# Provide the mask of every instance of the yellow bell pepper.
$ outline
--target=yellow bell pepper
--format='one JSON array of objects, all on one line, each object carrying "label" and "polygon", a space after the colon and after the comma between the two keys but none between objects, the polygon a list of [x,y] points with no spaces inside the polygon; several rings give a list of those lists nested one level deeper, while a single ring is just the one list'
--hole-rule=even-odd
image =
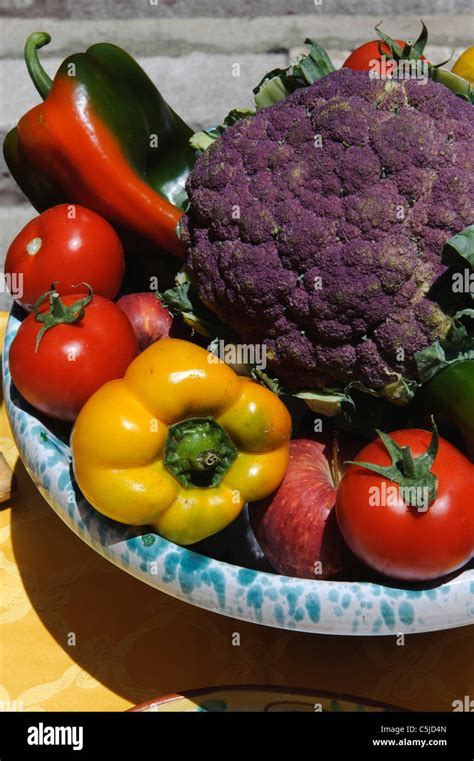
[{"label": "yellow bell pepper", "polygon": [[461,54],[452,68],[452,72],[474,85],[474,46],[471,46]]},{"label": "yellow bell pepper", "polygon": [[88,400],[76,420],[71,439],[75,477],[84,496],[98,511],[120,522],[133,525],[152,525],[161,535],[178,544],[192,544],[221,530],[235,519],[247,501],[257,501],[267,496],[280,484],[288,464],[291,418],[284,404],[269,390],[247,378],[241,377],[211,353],[191,343],[176,339],[163,339],[149,347],[132,362],[123,379],[109,381]]}]

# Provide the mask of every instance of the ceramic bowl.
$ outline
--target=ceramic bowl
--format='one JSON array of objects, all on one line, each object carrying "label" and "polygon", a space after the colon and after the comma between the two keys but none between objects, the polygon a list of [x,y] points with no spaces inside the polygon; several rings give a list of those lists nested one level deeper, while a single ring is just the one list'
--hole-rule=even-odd
[{"label": "ceramic bowl", "polygon": [[198,690],[188,691],[182,694],[170,694],[148,701],[129,710],[129,712],[312,712],[370,712],[401,711],[402,709],[369,699],[316,690],[288,687],[247,685],[229,686],[211,687]]},{"label": "ceramic bowl", "polygon": [[20,311],[13,310],[8,322],[3,357],[3,380],[6,408],[16,443],[25,467],[41,493],[60,518],[84,541],[112,563],[154,588],[194,605],[235,618],[284,629],[339,635],[391,635],[438,630],[468,625],[474,621],[474,569],[466,570],[445,583],[424,589],[402,588],[366,582],[339,582],[291,578],[234,565],[176,545],[147,530],[140,531],[105,518],[91,507],[81,494],[73,479],[68,427],[48,421],[27,404],[11,383],[8,359],[9,349],[20,324]]}]

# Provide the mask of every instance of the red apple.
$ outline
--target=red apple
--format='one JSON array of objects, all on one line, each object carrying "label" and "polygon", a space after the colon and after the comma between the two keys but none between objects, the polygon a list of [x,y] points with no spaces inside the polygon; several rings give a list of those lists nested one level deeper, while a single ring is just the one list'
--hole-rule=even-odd
[{"label": "red apple", "polygon": [[141,352],[153,343],[163,338],[168,337],[173,323],[173,318],[157,297],[153,292],[146,292],[144,293],[134,293],[123,296],[118,300],[117,304],[128,317],[133,327],[138,343],[139,351]]},{"label": "red apple", "polygon": [[344,541],[337,525],[335,510],[336,489],[328,460],[325,455],[325,444],[309,439],[295,439],[290,442],[290,456],[288,468],[280,487],[267,499],[249,506],[251,524],[257,539],[266,557],[278,573],[304,578],[325,579],[344,573],[350,574],[358,563]]}]

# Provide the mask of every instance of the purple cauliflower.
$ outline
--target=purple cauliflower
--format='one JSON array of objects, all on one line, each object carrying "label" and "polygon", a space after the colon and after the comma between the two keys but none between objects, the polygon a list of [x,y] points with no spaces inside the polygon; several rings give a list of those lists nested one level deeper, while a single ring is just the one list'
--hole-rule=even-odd
[{"label": "purple cauliflower", "polygon": [[446,268],[440,257],[446,241],[474,221],[472,155],[474,131],[472,106],[435,82],[371,80],[366,73],[343,68],[228,128],[199,158],[187,182],[190,205],[181,227],[187,254],[186,264],[202,301],[238,334],[242,341],[265,344],[269,368],[290,388],[343,389],[354,382],[386,395],[400,383],[418,380],[414,354],[447,334],[451,324],[450,310],[439,297]]}]

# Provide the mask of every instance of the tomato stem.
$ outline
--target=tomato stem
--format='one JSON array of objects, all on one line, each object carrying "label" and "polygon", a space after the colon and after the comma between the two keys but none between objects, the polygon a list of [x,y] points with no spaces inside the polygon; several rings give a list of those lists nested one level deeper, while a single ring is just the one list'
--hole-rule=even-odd
[{"label": "tomato stem", "polygon": [[357,461],[348,461],[348,464],[353,464],[376,473],[380,476],[399,485],[401,495],[405,503],[424,511],[436,500],[438,491],[438,479],[431,469],[437,455],[439,446],[439,436],[435,422],[432,417],[432,437],[427,451],[418,458],[414,458],[409,446],[400,446],[388,435],[381,431],[377,430],[379,436],[386,448],[392,461],[390,466],[382,466],[367,462]]},{"label": "tomato stem", "polygon": [[[53,327],[60,324],[72,324],[81,320],[84,316],[86,307],[91,301],[93,297],[93,291],[90,285],[86,283],[79,283],[77,287],[82,285],[86,286],[89,292],[87,296],[79,299],[69,306],[63,304],[56,290],[55,283],[52,283],[50,290],[41,295],[35,303],[33,307],[35,319],[44,324],[37,336],[35,348],[35,354],[37,352],[44,334],[48,330]],[[40,312],[40,308],[42,304],[49,296],[49,311]]]}]

